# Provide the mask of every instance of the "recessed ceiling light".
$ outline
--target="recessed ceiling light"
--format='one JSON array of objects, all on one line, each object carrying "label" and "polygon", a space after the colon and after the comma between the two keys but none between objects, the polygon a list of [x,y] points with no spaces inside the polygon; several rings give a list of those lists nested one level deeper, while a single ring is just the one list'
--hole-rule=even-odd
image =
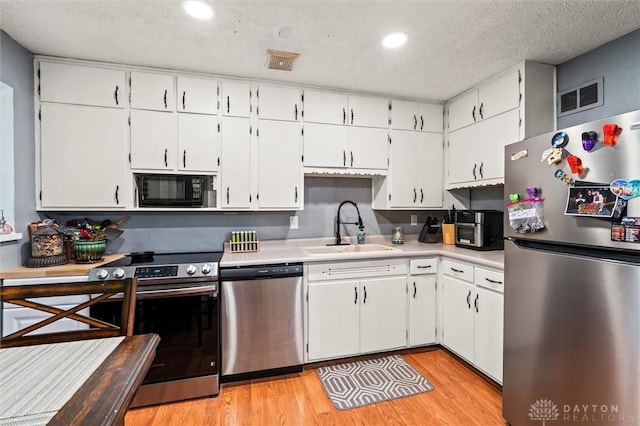
[{"label": "recessed ceiling light", "polygon": [[408,38],[408,34],[403,32],[394,32],[396,33],[391,33],[385,36],[382,41],[382,45],[387,48],[397,48],[403,46],[407,42]]},{"label": "recessed ceiling light", "polygon": [[212,18],[214,14],[214,10],[212,6],[208,2],[199,0],[189,0],[184,2],[184,8],[186,12],[194,18],[203,20]]}]

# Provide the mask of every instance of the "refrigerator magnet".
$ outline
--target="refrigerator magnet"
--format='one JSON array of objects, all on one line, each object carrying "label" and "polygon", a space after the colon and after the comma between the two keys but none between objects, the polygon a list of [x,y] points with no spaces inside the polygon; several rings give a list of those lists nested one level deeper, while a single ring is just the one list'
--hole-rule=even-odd
[{"label": "refrigerator magnet", "polygon": [[576,186],[569,188],[565,212],[566,215],[607,218],[619,218],[626,205],[626,201],[617,196],[606,186]]},{"label": "refrigerator magnet", "polygon": [[558,132],[552,137],[551,146],[554,148],[561,148],[567,145],[569,141],[569,136],[564,132]]},{"label": "refrigerator magnet", "polygon": [[610,189],[612,193],[616,195],[625,200],[628,200],[640,196],[640,180],[634,180],[628,181],[624,179],[617,179],[610,183]]},{"label": "refrigerator magnet", "polygon": [[615,124],[611,123],[608,123],[603,125],[604,140],[604,144],[610,146],[615,146],[617,142],[619,136],[622,132],[623,129]]},{"label": "refrigerator magnet", "polygon": [[519,160],[519,159],[528,157],[528,150],[526,149],[511,154],[511,161],[514,161]]},{"label": "refrigerator magnet", "polygon": [[598,141],[598,135],[596,132],[592,131],[587,131],[589,132],[583,132],[582,135],[582,145],[584,150],[588,152],[592,150],[596,145]]},{"label": "refrigerator magnet", "polygon": [[545,161],[549,156],[553,152],[554,148],[549,148],[544,151],[543,152],[541,158],[541,162]]},{"label": "refrigerator magnet", "polygon": [[582,164],[582,160],[578,157],[573,155],[571,155],[566,158],[567,163],[570,167],[571,171],[572,174],[580,176],[584,173],[584,168]]},{"label": "refrigerator magnet", "polygon": [[564,152],[562,148],[553,148],[549,156],[547,158],[547,162],[549,165],[558,164],[562,161]]},{"label": "refrigerator magnet", "polygon": [[574,179],[567,175],[563,170],[559,169],[557,169],[554,173],[554,177],[562,181],[566,184],[568,185],[572,185],[575,183]]}]

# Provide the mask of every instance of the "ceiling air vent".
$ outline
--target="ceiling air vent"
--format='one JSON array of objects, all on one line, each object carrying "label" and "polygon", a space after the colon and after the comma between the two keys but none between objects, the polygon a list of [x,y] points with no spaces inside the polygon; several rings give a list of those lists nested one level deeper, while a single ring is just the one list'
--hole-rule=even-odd
[{"label": "ceiling air vent", "polygon": [[568,115],[603,105],[603,76],[597,79],[583,84],[578,87],[563,91],[558,93],[557,97],[558,109],[558,117]]},{"label": "ceiling air vent", "polygon": [[292,70],[294,63],[299,54],[297,53],[278,51],[267,49],[267,62],[266,64],[267,68],[275,70],[290,71]]}]

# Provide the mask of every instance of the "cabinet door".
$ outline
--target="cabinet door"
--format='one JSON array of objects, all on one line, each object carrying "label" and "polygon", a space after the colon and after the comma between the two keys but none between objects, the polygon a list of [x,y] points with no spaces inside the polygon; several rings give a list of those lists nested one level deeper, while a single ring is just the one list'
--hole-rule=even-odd
[{"label": "cabinet door", "polygon": [[481,369],[500,382],[502,382],[503,365],[503,332],[504,324],[503,319],[504,303],[502,294],[483,289],[478,287],[472,308],[473,307],[475,313],[474,326],[474,362]]},{"label": "cabinet door", "polygon": [[302,117],[301,98],[301,94],[300,89],[296,88],[279,86],[259,85],[257,98],[258,100],[258,107],[257,114],[260,119],[282,120],[291,121],[297,121]]},{"label": "cabinet door", "polygon": [[125,72],[121,70],[98,68],[76,65],[45,62],[40,62],[40,100],[44,102],[52,102],[96,106],[124,108],[126,99]]},{"label": "cabinet door", "polygon": [[436,343],[436,274],[409,276],[409,346],[415,346]]},{"label": "cabinet door", "polygon": [[184,112],[210,114],[218,114],[218,84],[216,80],[200,78],[177,76],[178,112]]},{"label": "cabinet door", "polygon": [[[41,311],[28,308],[16,308],[11,305],[10,309],[3,305],[2,316],[2,335],[5,336],[16,332],[35,324],[52,316]],[[89,325],[67,318],[62,318],[35,331],[29,334],[54,333],[68,331],[74,331],[88,329]],[[66,310],[73,308],[78,305],[73,304],[71,305],[54,305],[54,307]],[[89,316],[89,308],[78,311],[80,315]],[[38,303],[48,304],[44,300],[48,298],[39,298]],[[82,303],[83,301],[77,302]]]},{"label": "cabinet door", "polygon": [[514,70],[496,79],[490,83],[479,88],[478,103],[478,119],[487,119],[520,106],[520,78],[518,70]]},{"label": "cabinet door", "polygon": [[347,124],[347,103],[348,95],[343,94],[308,90],[304,90],[304,121],[310,123],[341,124]]},{"label": "cabinet door", "polygon": [[130,125],[131,139],[131,169],[162,170],[175,170],[177,165],[176,156],[177,139],[176,126],[176,115],[169,113],[139,110],[131,110],[131,121]]},{"label": "cabinet door", "polygon": [[361,297],[357,281],[333,281],[309,284],[308,291],[308,356],[310,360],[340,357],[359,353],[359,332],[360,302]]},{"label": "cabinet door", "polygon": [[417,128],[421,131],[441,133],[443,132],[443,105],[437,104],[432,104],[420,103],[418,106],[418,119]]},{"label": "cabinet door", "polygon": [[421,167],[420,160],[415,150],[421,148],[422,134],[418,132],[410,131],[393,130],[391,133],[391,162],[390,179],[391,177],[390,203],[391,207],[411,207],[415,206],[419,199],[419,190],[416,180],[417,167]]},{"label": "cabinet door", "polygon": [[479,119],[478,108],[478,90],[473,90],[452,101],[447,105],[448,111],[448,128],[450,132],[474,123]]},{"label": "cabinet door", "polygon": [[414,152],[417,163],[415,170],[416,176],[416,184],[418,196],[416,204],[420,207],[442,207],[443,199],[443,135],[440,133],[418,133],[419,137]]},{"label": "cabinet door", "polygon": [[459,280],[446,276],[442,276],[442,282],[443,296],[442,300],[443,304],[443,344],[448,348],[467,360],[474,363],[474,311],[472,310],[474,293],[474,287]]},{"label": "cabinet door", "polygon": [[184,114],[180,113],[178,116],[178,169],[186,171],[213,172],[218,171],[218,145],[217,116],[194,114]]},{"label": "cabinet door", "polygon": [[299,208],[301,204],[303,186],[302,181],[300,135],[300,125],[295,122],[260,120],[259,124],[258,145],[258,204],[260,208]]},{"label": "cabinet door", "polygon": [[361,280],[360,285],[362,295],[360,313],[360,351],[364,353],[391,349],[407,346],[407,320],[406,277],[392,277]]},{"label": "cabinet door", "polygon": [[41,206],[45,208],[52,207],[109,208],[126,207],[127,143],[125,110],[120,109],[59,104],[41,104],[40,141],[40,174]]},{"label": "cabinet door", "polygon": [[347,155],[347,166],[352,168],[365,169],[388,169],[388,130],[386,129],[355,127],[348,128],[349,151]]},{"label": "cabinet door", "polygon": [[396,100],[392,100],[391,119],[391,126],[393,129],[404,130],[419,130],[418,104],[415,102]]},{"label": "cabinet door", "polygon": [[469,126],[450,133],[448,141],[448,180],[450,184],[472,182],[480,178],[479,169],[479,159],[480,141],[477,132],[476,126]]},{"label": "cabinet door", "polygon": [[389,114],[389,100],[385,98],[368,97],[360,96],[348,96],[348,103],[349,108],[348,117],[348,121],[350,125],[356,126],[367,127],[388,128]]},{"label": "cabinet door", "polygon": [[249,119],[233,117],[223,117],[221,125],[221,203],[223,208],[249,208],[252,200],[251,193],[251,128]]},{"label": "cabinet door", "polygon": [[131,72],[130,77],[130,90],[131,108],[162,111],[175,111],[175,94],[174,77],[171,75],[136,72]]},{"label": "cabinet door", "polygon": [[309,123],[304,125],[303,147],[304,157],[304,166],[309,167],[327,167],[342,168],[347,167],[348,161],[348,151],[347,147],[348,135],[348,128],[343,126]]},{"label": "cabinet door", "polygon": [[478,167],[479,179],[495,179],[504,177],[504,146],[519,141],[520,129],[520,109],[514,109],[507,112],[488,119],[484,120],[476,125],[476,140],[482,141],[482,146],[477,148],[479,148],[481,161]]},{"label": "cabinet door", "polygon": [[232,82],[221,82],[221,105],[223,116],[249,117],[251,112],[251,89],[250,84],[246,83]]}]

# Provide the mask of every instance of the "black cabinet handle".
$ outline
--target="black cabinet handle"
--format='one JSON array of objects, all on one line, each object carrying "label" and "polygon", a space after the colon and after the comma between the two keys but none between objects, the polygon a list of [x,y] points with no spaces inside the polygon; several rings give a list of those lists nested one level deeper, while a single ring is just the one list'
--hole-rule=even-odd
[{"label": "black cabinet handle", "polygon": [[297,104],[294,105],[295,120],[297,121],[298,117],[298,111]]},{"label": "black cabinet handle", "polygon": [[416,298],[417,288],[415,281],[413,283],[413,289],[414,289],[413,293],[413,297],[414,299]]},{"label": "black cabinet handle", "polygon": [[119,205],[119,185],[116,186],[115,195],[115,200],[117,205]]},{"label": "black cabinet handle", "polygon": [[[352,108],[351,110],[351,123],[353,126],[354,118],[354,113]],[[366,292],[365,293],[366,295]],[[366,297],[365,298],[366,300]]]},{"label": "black cabinet handle", "polygon": [[350,151],[350,166],[353,167],[354,159],[353,153],[354,152]]},{"label": "black cabinet handle", "polygon": [[414,120],[414,130],[418,129],[417,128],[417,116],[415,115],[413,116]]},{"label": "black cabinet handle", "polygon": [[415,203],[417,200],[417,193],[416,188],[413,188],[414,193],[414,197],[413,202]]},{"label": "black cabinet handle", "polygon": [[164,107],[167,108],[167,98],[168,90],[165,89],[164,94]]},{"label": "black cabinet handle", "polygon": [[466,300],[467,300],[468,307],[470,310],[471,306],[470,299],[471,295],[471,291],[469,290]]},{"label": "black cabinet handle", "polygon": [[354,305],[355,304],[357,304],[358,296],[357,287],[354,287],[355,293]]},{"label": "black cabinet handle", "polygon": [[227,187],[226,194],[226,199],[228,205],[230,201],[230,189],[231,188]]},{"label": "black cabinet handle", "polygon": [[481,119],[483,119],[483,104],[482,102],[479,108],[479,114]]},{"label": "black cabinet handle", "polygon": [[477,179],[476,174],[476,164],[474,164],[473,170],[472,173],[475,181]]},{"label": "black cabinet handle", "polygon": [[474,106],[472,112],[472,117],[475,123],[476,119],[476,106]]},{"label": "black cabinet handle", "polygon": [[118,96],[119,86],[116,85],[114,93],[115,101],[116,105],[119,105],[119,101]]},{"label": "black cabinet handle", "polygon": [[420,202],[423,203],[424,199],[424,195],[422,187],[420,190],[421,195]]},{"label": "black cabinet handle", "polygon": [[464,273],[464,271],[462,270],[457,269],[452,267],[449,268],[454,272],[459,273]]},{"label": "black cabinet handle", "polygon": [[503,282],[502,281],[498,281],[487,278],[485,278],[485,280],[491,283],[496,284],[501,284],[502,286]]},{"label": "black cabinet handle", "polygon": [[343,150],[343,166],[346,166],[346,152],[347,151]]},{"label": "black cabinet handle", "polygon": [[418,265],[417,268],[420,269],[427,269],[433,267],[430,265]]},{"label": "black cabinet handle", "polygon": [[183,110],[186,109],[185,99],[186,97],[186,91],[183,91],[182,102],[183,106]]},{"label": "black cabinet handle", "polygon": [[231,97],[227,96],[227,113],[231,112],[230,111],[230,98]]},{"label": "black cabinet handle", "polygon": [[483,162],[481,162],[479,169],[480,177],[483,178]]},{"label": "black cabinet handle", "polygon": [[474,299],[474,304],[476,312],[479,312],[478,307],[478,300],[479,294],[476,294],[475,301]]},{"label": "black cabinet handle", "polygon": [[186,150],[184,150],[183,153],[183,167],[186,168]]},{"label": "black cabinet handle", "polygon": [[364,286],[363,289],[364,289],[364,293],[363,304],[367,303],[366,302],[367,296],[366,286]]},{"label": "black cabinet handle", "polygon": [[346,124],[346,110],[347,109],[343,108],[343,124]]},{"label": "black cabinet handle", "polygon": [[165,149],[164,154],[164,159],[165,167],[168,167],[168,149]]},{"label": "black cabinet handle", "polygon": [[420,128],[420,130],[423,130],[424,124],[424,120],[422,115],[420,118],[421,123]]},{"label": "black cabinet handle", "polygon": [[293,202],[297,203],[298,201],[298,188],[299,187],[295,186],[295,201]]}]

